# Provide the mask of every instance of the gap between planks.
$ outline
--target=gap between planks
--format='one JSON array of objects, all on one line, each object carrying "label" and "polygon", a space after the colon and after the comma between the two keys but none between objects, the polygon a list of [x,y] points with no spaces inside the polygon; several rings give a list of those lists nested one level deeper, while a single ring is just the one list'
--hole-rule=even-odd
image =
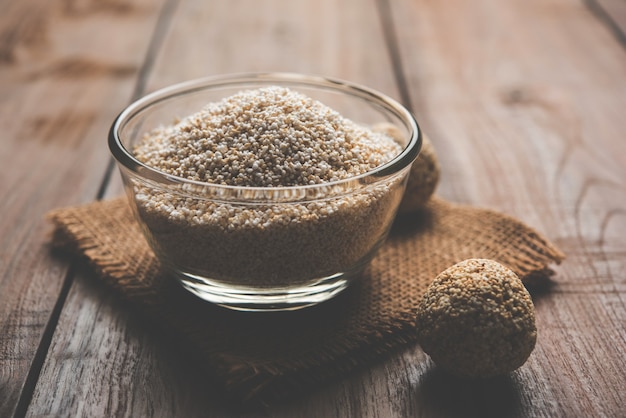
[{"label": "gap between planks", "polygon": [[626,2],[621,3],[617,3],[616,0],[584,0],[585,4],[595,17],[599,19],[604,25],[606,25],[621,46],[626,50]]},{"label": "gap between planks", "polygon": [[383,34],[389,55],[402,104],[409,109],[409,111],[414,112],[408,88],[407,80],[404,71],[404,67],[401,58],[398,41],[391,11],[391,7],[388,0],[376,0],[376,3],[383,31]]}]

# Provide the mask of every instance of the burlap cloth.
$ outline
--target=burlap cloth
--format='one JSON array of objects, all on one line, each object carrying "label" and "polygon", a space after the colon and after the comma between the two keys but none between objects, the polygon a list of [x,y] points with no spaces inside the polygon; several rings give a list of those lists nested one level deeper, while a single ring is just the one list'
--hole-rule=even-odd
[{"label": "burlap cloth", "polygon": [[195,364],[200,364],[231,393],[241,399],[272,400],[346,374],[353,369],[371,364],[398,348],[416,341],[415,311],[420,298],[433,278],[440,272],[455,263],[468,258],[490,258],[509,266],[526,282],[548,278],[548,263],[559,261],[564,257],[557,248],[532,229],[511,217],[489,210],[457,205],[435,198],[420,212],[397,219],[389,238],[359,282],[331,301],[314,307],[292,312],[262,313],[237,312],[214,306],[191,295],[165,274],[142,236],[125,199],[119,198],[55,211],[49,215],[55,226],[54,243],[86,257],[105,283],[116,290],[149,319],[162,326],[175,337],[183,350],[193,354]]}]

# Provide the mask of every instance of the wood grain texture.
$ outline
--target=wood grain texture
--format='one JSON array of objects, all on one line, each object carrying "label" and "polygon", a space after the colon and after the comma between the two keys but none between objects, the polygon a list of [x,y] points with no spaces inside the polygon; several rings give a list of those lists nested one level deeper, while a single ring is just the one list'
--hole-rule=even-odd
[{"label": "wood grain texture", "polygon": [[346,79],[358,83],[364,83],[393,97],[399,97],[374,1],[345,0],[339,4],[333,1],[307,2],[290,2],[282,0],[265,0],[262,7],[252,7],[249,1],[244,0],[204,2],[190,0],[181,2],[177,10],[175,19],[155,63],[155,69],[148,83],[148,91],[182,81],[218,74],[245,72],[285,71],[306,73]]},{"label": "wood grain texture", "polygon": [[[213,74],[256,71],[295,71],[344,78],[371,86],[398,98],[398,93],[377,10],[373,0],[365,8],[362,1],[353,0],[340,5],[331,0],[302,3],[275,1],[264,2],[264,8],[250,8],[249,2],[229,1],[182,1],[172,8],[172,15],[158,36],[164,39],[155,57],[153,69],[146,81],[146,92],[174,83]],[[241,412],[255,415],[258,411],[239,411],[237,404],[227,400],[206,376],[199,375],[192,365],[181,365],[181,352],[163,337],[159,338],[139,325],[128,324],[131,312],[109,307],[112,299],[102,299],[80,280],[76,280],[69,293],[28,411],[29,415],[54,415],[62,412],[71,415],[139,416],[153,415],[170,416],[230,416]],[[346,397],[355,393],[350,387],[328,408],[316,402],[310,413],[320,416],[338,416],[345,409]],[[302,414],[305,409],[300,403],[271,412],[291,416]],[[116,172],[106,196],[118,194],[121,188]],[[367,405],[374,412],[377,400],[374,396]]]},{"label": "wood grain texture", "polygon": [[563,249],[568,258],[558,269],[552,289],[536,301],[539,333],[538,346],[529,363],[520,371],[517,391],[535,398],[532,403],[522,404],[514,416],[615,416],[625,403],[626,359],[623,353],[626,331],[626,261],[626,143],[618,139],[626,126],[621,110],[626,108],[626,54],[609,29],[582,3],[557,0],[500,2],[486,0],[475,2],[393,2],[393,15],[415,111],[440,154],[443,175],[439,193],[451,199],[494,208],[512,214],[543,231]]},{"label": "wood grain texture", "polygon": [[[92,200],[96,194],[109,158],[105,140],[111,118],[130,97],[156,9],[151,1],[126,2],[136,17],[132,22],[120,18],[119,9],[86,2],[25,0],[0,4],[0,120],[2,145],[0,149],[0,339],[0,416],[12,416],[19,402],[32,388],[26,387],[35,380],[47,348],[40,345],[54,330],[54,307],[58,303],[68,271],[67,265],[52,257],[47,244],[50,230],[43,217],[51,208]],[[113,28],[128,35],[112,39],[107,33]],[[79,18],[74,7],[80,8]]]},{"label": "wood grain texture", "polygon": [[[310,417],[621,416],[626,399],[626,208],[626,119],[626,52],[612,28],[581,0],[488,0],[439,2],[427,0],[263,1],[147,0],[14,0],[0,3],[0,266],[0,416],[81,416],[239,416]],[[539,332],[538,344],[526,365],[506,378],[480,382],[459,381],[442,374],[418,347],[412,347],[304,396],[264,409],[244,409],[227,398],[212,381],[186,360],[180,348],[96,281],[91,271],[72,260],[52,257],[47,246],[47,227],[41,217],[49,209],[95,198],[109,160],[104,139],[110,122],[131,97],[180,81],[214,74],[247,71],[293,71],[339,77],[365,84],[411,104],[420,124],[437,149],[443,174],[438,194],[453,201],[491,207],[520,218],[555,241],[567,256],[549,287],[534,292]],[[112,175],[103,196],[114,196],[122,191],[118,175]],[[619,0],[596,0],[617,7]],[[618,22],[619,12],[608,12]]]}]

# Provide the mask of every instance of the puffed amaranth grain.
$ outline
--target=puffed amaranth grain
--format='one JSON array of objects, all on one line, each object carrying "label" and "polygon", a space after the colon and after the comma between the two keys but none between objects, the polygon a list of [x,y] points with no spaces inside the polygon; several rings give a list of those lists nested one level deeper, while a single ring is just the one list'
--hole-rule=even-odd
[{"label": "puffed amaranth grain", "polygon": [[[408,182],[400,205],[398,210],[401,214],[416,211],[425,205],[434,193],[440,178],[440,168],[436,152],[430,139],[422,131],[422,147],[420,153],[411,166]],[[387,123],[382,123],[374,126],[372,130],[385,133],[395,139],[402,144],[402,133],[395,125]]]},{"label": "puffed amaranth grain", "polygon": [[202,110],[181,119],[173,125],[160,127],[146,134],[135,147],[134,156],[143,163],[171,175],[201,182],[246,187],[277,187],[310,185],[338,181],[368,172],[392,159],[403,150],[398,142],[384,132],[376,132],[346,118],[326,105],[303,94],[284,87],[270,86],[262,88],[242,91],[217,102],[207,104]]},{"label": "puffed amaranth grain", "polygon": [[468,259],[452,266],[438,275],[425,294],[418,308],[417,323],[419,341],[423,349],[439,367],[453,374],[464,377],[490,377],[507,374],[525,363],[535,346],[537,335],[534,308],[530,295],[517,275],[506,267],[492,260],[482,259]]}]

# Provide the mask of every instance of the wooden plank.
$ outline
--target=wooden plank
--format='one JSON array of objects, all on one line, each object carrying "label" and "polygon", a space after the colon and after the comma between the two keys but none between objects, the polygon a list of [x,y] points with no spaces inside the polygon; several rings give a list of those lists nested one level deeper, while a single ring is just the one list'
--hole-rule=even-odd
[{"label": "wooden plank", "polygon": [[[519,372],[515,391],[523,400],[514,416],[619,416],[626,401],[624,368],[626,301],[626,199],[626,145],[622,139],[626,124],[621,109],[626,109],[626,57],[622,46],[602,22],[593,18],[584,4],[560,0],[497,2],[492,0],[436,2],[424,1],[390,2],[414,109],[427,134],[431,136],[440,156],[443,176],[439,193],[453,200],[493,207],[521,218],[553,239],[569,257],[557,271],[553,288],[537,300],[539,344],[528,365]],[[423,383],[426,376],[416,376]]]},{"label": "wooden plank", "polygon": [[219,411],[219,398],[203,376],[181,357],[181,353],[166,336],[160,334],[156,328],[147,323],[115,294],[91,277],[91,271],[80,269],[74,282],[59,323],[51,348],[28,411],[29,416],[167,416],[212,416]]},{"label": "wooden plank", "polygon": [[281,0],[268,0],[263,2],[263,7],[251,7],[249,1],[243,0],[226,1],[220,0],[208,5],[204,2],[192,1],[181,4],[178,16],[184,16],[184,24],[174,24],[155,63],[155,70],[148,84],[148,91],[178,82],[210,75],[243,72],[287,71],[314,74],[345,79],[377,89],[398,99],[398,92],[373,1],[363,4],[353,0],[344,1],[340,6],[331,1],[311,2],[292,2]]},{"label": "wooden plank", "polygon": [[[147,91],[188,79],[219,73],[252,71],[296,71],[344,78],[369,85],[398,98],[398,94],[374,1],[365,6],[361,0],[344,1],[341,5],[331,0],[296,2],[272,0],[263,3],[263,7],[251,7],[249,2],[224,0],[209,2],[197,0],[179,3],[147,84]],[[81,279],[90,273],[82,272],[71,288],[28,411],[29,415],[164,416],[227,416],[239,414],[238,407],[229,402],[196,370],[179,358],[179,351],[169,345],[166,336],[158,335],[133,318],[133,310],[123,309],[113,296],[102,296],[96,286]],[[362,390],[368,390],[358,376],[353,389],[351,383],[336,395],[335,386],[303,405],[287,406],[274,412],[285,416],[302,415],[310,407],[310,413],[325,416],[341,415],[351,404],[358,407]],[[391,403],[371,398],[367,404],[373,411],[392,408]],[[116,174],[106,195],[119,193],[119,180]],[[385,391],[387,382],[381,378],[378,389]],[[332,399],[330,410],[326,405],[326,399]]]},{"label": "wooden plank", "polygon": [[[49,321],[48,335],[54,330],[54,308],[60,295],[67,272],[67,264],[51,256],[48,246],[49,227],[43,218],[45,212],[55,207],[91,200],[95,197],[109,158],[105,140],[110,120],[130,96],[149,36],[149,30],[159,6],[151,1],[86,3],[82,2],[20,0],[0,3],[0,122],[2,146],[0,152],[0,329],[0,416],[13,416],[30,372],[31,384],[35,380],[46,346],[35,356]],[[134,16],[132,20],[119,18],[123,15]],[[119,33],[117,37],[111,37],[111,31]]]}]

